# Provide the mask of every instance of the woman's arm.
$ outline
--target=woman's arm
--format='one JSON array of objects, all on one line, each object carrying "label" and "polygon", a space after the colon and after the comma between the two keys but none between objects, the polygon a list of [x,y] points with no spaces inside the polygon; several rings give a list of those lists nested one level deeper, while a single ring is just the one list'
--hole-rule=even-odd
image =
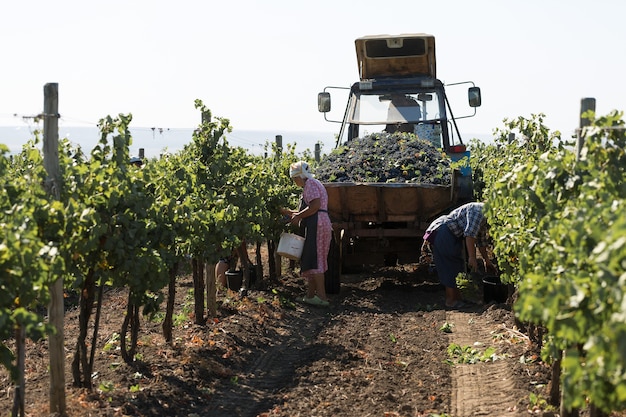
[{"label": "woman's arm", "polygon": [[317,198],[310,201],[307,207],[299,212],[293,211],[291,220],[293,224],[297,224],[304,218],[309,217],[315,214],[319,209],[321,205],[321,199]]},{"label": "woman's arm", "polygon": [[297,211],[298,210],[294,210],[286,208],[282,208],[281,207],[280,212],[283,215],[287,215],[291,217],[293,213],[296,213]]}]

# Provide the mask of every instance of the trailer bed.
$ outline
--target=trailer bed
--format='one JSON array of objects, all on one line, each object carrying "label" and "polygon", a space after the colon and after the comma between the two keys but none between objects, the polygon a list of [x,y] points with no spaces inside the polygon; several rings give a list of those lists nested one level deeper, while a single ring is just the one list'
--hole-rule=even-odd
[{"label": "trailer bed", "polygon": [[452,205],[454,198],[454,187],[449,186],[402,183],[324,183],[328,196],[328,212],[333,224],[356,222],[369,222],[374,223],[397,222],[406,222],[410,223],[428,221]]}]

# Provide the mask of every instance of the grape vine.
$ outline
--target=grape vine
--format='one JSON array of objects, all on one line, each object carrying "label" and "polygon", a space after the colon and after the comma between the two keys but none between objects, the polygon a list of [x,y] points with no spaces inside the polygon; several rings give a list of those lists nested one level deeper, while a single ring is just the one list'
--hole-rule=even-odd
[{"label": "grape vine", "polygon": [[[23,345],[17,344],[17,352],[12,351],[4,341],[41,338],[47,331],[41,308],[49,300],[48,285],[62,276],[68,297],[78,299],[80,331],[75,346],[72,374],[76,386],[91,387],[102,293],[104,287],[125,289],[128,294],[127,310],[121,332],[122,357],[129,363],[134,363],[141,315],[156,313],[165,297],[163,290],[169,285],[167,311],[173,310],[173,285],[179,265],[191,259],[210,264],[227,254],[245,238],[250,242],[276,239],[281,226],[278,207],[286,205],[294,198],[294,186],[286,174],[289,164],[297,159],[293,146],[283,150],[273,149],[274,153],[267,158],[249,155],[244,149],[231,147],[223,135],[231,129],[227,119],[214,118],[201,101],[195,104],[201,113],[202,121],[184,151],[148,161],[141,169],[129,163],[131,114],[100,120],[101,138],[88,155],[64,139],[59,142],[59,155],[62,177],[59,201],[53,201],[44,188],[46,177],[38,134],[18,155],[7,157],[7,147],[0,148],[0,173],[5,183],[0,193],[0,238],[0,271],[2,275],[0,300],[0,363],[11,371],[12,378],[23,388]],[[202,284],[196,288],[196,321],[202,321],[204,308]],[[162,324],[166,339],[172,341],[171,317]]]},{"label": "grape vine", "polygon": [[[622,113],[614,112],[607,116],[596,118],[591,114],[592,125],[585,133],[587,138],[578,158],[572,144],[561,141],[559,132],[550,133],[543,125],[543,115],[535,115],[529,120],[522,118],[507,123],[507,127],[493,145],[473,148],[474,164],[479,165],[481,192],[487,206],[487,213],[495,245],[494,250],[505,279],[516,284],[519,294],[514,309],[521,320],[545,326],[547,330],[544,347],[544,359],[560,364],[562,399],[566,410],[582,408],[589,403],[607,412],[624,408],[626,404],[625,363],[626,329],[625,312],[626,222],[623,215],[626,203],[626,188],[624,184],[626,161],[626,138]],[[520,136],[509,142],[509,133],[516,129]]]}]

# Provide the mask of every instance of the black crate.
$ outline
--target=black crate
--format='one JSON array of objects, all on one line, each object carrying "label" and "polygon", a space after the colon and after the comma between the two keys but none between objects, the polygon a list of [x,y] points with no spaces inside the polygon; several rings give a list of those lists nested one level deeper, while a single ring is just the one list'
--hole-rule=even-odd
[{"label": "black crate", "polygon": [[492,275],[494,276],[487,276],[483,277],[483,283],[484,303],[486,304],[491,302],[502,303],[506,302],[508,295],[508,286],[502,283],[499,276]]}]

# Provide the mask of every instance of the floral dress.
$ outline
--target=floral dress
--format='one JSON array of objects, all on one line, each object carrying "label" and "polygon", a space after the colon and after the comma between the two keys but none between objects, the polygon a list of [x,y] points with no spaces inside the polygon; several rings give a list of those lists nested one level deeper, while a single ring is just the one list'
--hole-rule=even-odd
[{"label": "floral dress", "polygon": [[[317,268],[307,268],[301,272],[302,276],[309,278],[316,274],[324,273],[328,268],[327,260],[332,234],[332,225],[327,211],[328,203],[328,196],[325,188],[319,180],[310,177],[304,184],[302,196],[304,203],[308,206],[310,202],[316,199],[320,199],[320,207],[317,213],[317,221],[315,237],[316,241],[317,264]],[[310,236],[310,233],[305,233]]]}]

